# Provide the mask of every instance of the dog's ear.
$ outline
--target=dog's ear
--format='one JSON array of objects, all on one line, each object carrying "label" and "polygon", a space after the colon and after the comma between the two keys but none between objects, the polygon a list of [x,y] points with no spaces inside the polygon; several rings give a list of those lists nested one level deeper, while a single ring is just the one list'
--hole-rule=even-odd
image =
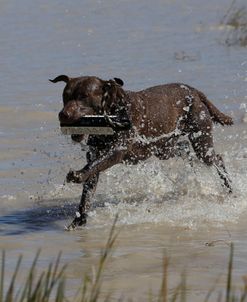
[{"label": "dog's ear", "polygon": [[103,86],[103,90],[104,92],[108,92],[112,89],[116,88],[118,86],[122,87],[124,84],[123,80],[119,78],[112,78],[114,79],[110,79],[110,80],[105,82]]},{"label": "dog's ear", "polygon": [[118,85],[122,87],[124,84],[123,80],[119,78],[114,78],[114,80]]},{"label": "dog's ear", "polygon": [[58,76],[52,80],[53,79],[49,79],[50,82],[55,83],[62,81],[66,83],[68,83],[70,79],[67,75],[60,75]]},{"label": "dog's ear", "polygon": [[109,81],[105,81],[104,85],[103,86],[102,108],[104,112],[108,112],[108,113],[115,110],[118,106],[119,108],[119,102],[123,99],[124,93],[123,89],[121,88],[124,84],[124,83],[121,79],[117,78],[113,78],[115,79],[110,79]]},{"label": "dog's ear", "polygon": [[117,88],[117,86],[118,86],[122,87],[124,84],[123,80],[122,80],[119,78],[115,78],[112,80],[111,78],[110,80],[105,82],[103,86],[103,89],[104,93],[108,93],[109,92],[115,88]]}]

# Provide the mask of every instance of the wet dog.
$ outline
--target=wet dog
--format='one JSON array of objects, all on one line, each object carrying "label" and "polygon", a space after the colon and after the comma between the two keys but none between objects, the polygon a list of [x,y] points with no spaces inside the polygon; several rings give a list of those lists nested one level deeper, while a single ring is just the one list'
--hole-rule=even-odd
[{"label": "wet dog", "polygon": [[[65,75],[61,75],[50,81],[54,83],[62,81],[66,83],[63,93],[63,108],[59,114],[60,123],[68,126],[76,122],[85,115],[104,115],[109,124],[116,130],[114,135],[89,135],[86,142],[89,147],[86,166],[77,171],[70,171],[67,175],[67,182],[83,183],[83,190],[78,212],[69,229],[86,223],[87,211],[90,205],[90,199],[96,188],[100,172],[120,163],[136,164],[140,161],[144,160],[153,155],[162,160],[169,159],[179,153],[180,145],[178,141],[180,137],[186,136],[190,142],[199,160],[209,166],[214,166],[229,193],[232,192],[231,183],[221,156],[214,151],[212,131],[213,122],[223,125],[233,125],[233,119],[219,111],[206,97],[203,93],[194,88],[184,84],[175,83],[156,86],[137,92],[123,90],[123,80],[116,78],[106,81],[94,76],[71,78]],[[112,122],[108,115],[116,115],[129,121],[131,125],[130,130],[124,130],[124,124]],[[79,142],[84,139],[83,135],[72,135],[72,140]]]}]

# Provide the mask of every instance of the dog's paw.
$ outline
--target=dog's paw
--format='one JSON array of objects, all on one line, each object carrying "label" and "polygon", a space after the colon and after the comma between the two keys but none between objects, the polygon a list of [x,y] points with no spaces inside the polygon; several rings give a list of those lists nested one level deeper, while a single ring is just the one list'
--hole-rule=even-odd
[{"label": "dog's paw", "polygon": [[80,214],[79,212],[76,212],[76,216],[72,222],[67,226],[65,226],[65,230],[69,231],[74,230],[78,229],[77,228],[85,225],[87,221],[87,214],[85,213]]},{"label": "dog's paw", "polygon": [[69,183],[71,182],[80,184],[81,182],[82,184],[83,180],[81,176],[81,173],[73,170],[70,170],[66,177],[66,182]]}]

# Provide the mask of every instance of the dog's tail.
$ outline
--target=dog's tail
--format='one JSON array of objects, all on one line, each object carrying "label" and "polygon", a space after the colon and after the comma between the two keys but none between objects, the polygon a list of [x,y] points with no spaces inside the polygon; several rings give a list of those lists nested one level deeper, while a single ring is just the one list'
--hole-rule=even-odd
[{"label": "dog's tail", "polygon": [[49,79],[50,82],[55,83],[62,81],[66,83],[68,83],[70,79],[67,75],[60,75],[58,76],[52,80],[53,79]]},{"label": "dog's tail", "polygon": [[204,94],[200,92],[199,94],[200,96],[201,101],[205,104],[208,109],[212,119],[214,123],[218,123],[222,125],[233,125],[234,122],[233,121],[232,117],[229,116],[223,113],[215,106],[208,100]]}]

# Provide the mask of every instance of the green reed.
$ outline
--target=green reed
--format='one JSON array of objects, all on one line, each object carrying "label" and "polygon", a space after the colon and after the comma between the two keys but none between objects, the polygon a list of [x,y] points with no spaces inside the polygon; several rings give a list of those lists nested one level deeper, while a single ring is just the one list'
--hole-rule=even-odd
[{"label": "green reed", "polygon": [[[47,270],[43,272],[37,276],[35,268],[40,254],[40,251],[37,252],[28,273],[25,277],[25,281],[20,288],[16,289],[16,281],[17,275],[19,271],[22,260],[22,256],[19,256],[15,268],[14,272],[6,289],[4,291],[5,279],[5,261],[6,255],[3,250],[2,255],[1,273],[0,280],[1,287],[0,288],[0,302],[22,302],[26,301],[30,302],[32,301],[43,302],[50,301],[51,296],[54,290],[57,289],[55,301],[59,302],[63,300],[64,296],[60,294],[64,292],[64,285],[65,281],[64,276],[64,272],[66,265],[59,267],[61,257],[61,253],[59,253],[54,263],[49,263]],[[60,292],[61,287],[63,290]]]},{"label": "green reed", "polygon": [[[66,296],[66,278],[65,273],[66,269],[66,265],[61,265],[61,253],[59,253],[55,261],[50,263],[45,271],[38,273],[36,269],[38,260],[40,255],[40,249],[37,253],[27,274],[26,275],[22,284],[17,284],[17,276],[19,272],[22,261],[22,255],[17,260],[14,271],[10,279],[9,284],[7,284],[5,266],[6,268],[6,254],[3,250],[2,254],[0,276],[0,302],[48,302],[52,301],[59,302],[66,302],[70,301],[77,302],[86,302],[111,301],[111,292],[103,298],[101,292],[103,274],[106,269],[107,260],[112,253],[117,236],[116,231],[116,218],[109,234],[107,242],[100,256],[96,273],[94,277],[88,274],[85,275],[82,282],[73,298],[68,299]],[[163,276],[158,297],[151,292],[146,301],[169,302],[176,302],[174,301],[186,302],[186,293],[188,289],[186,277],[186,273],[182,273],[180,282],[173,290],[172,294],[169,294],[168,283],[169,275],[168,271],[169,265],[169,259],[164,256],[163,265]],[[247,300],[247,278],[243,278],[244,282],[243,288],[238,290],[234,288],[232,275],[233,269],[234,246],[231,243],[226,280],[225,294],[221,291],[218,295],[217,300],[213,299],[211,301],[224,302],[243,302]],[[214,286],[209,290],[203,301],[208,302],[212,296],[216,291],[217,281]]]}]

